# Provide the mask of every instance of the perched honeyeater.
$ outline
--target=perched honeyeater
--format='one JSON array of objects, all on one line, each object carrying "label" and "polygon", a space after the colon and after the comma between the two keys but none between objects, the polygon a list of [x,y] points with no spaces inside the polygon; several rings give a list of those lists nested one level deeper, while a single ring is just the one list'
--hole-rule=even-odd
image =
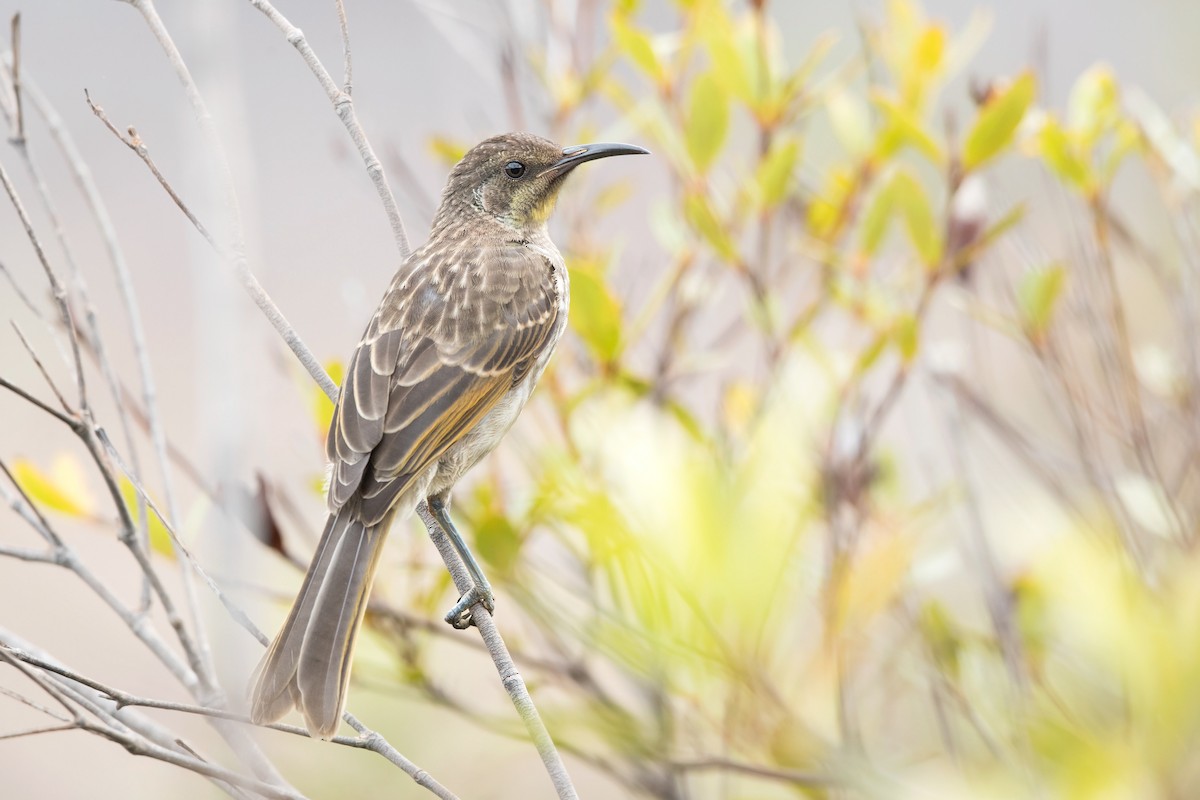
[{"label": "perched honeyeater", "polygon": [[489,585],[448,517],[449,495],[456,481],[496,446],[521,412],[567,324],[568,278],[562,256],[549,238],[546,224],[565,178],[581,163],[609,156],[649,152],[636,146],[604,143],[563,148],[531,134],[515,133],[493,137],[472,148],[451,172],[427,242],[413,253],[397,272],[349,361],[325,448],[332,463],[327,500],[330,516],[289,616],[254,673],[250,714],[257,723],[275,721],[296,705],[313,735],[327,739],[335,735],[345,704],[353,649],[388,528],[424,501],[465,560],[475,584],[446,617],[457,628],[469,624],[472,605],[495,606]]}]

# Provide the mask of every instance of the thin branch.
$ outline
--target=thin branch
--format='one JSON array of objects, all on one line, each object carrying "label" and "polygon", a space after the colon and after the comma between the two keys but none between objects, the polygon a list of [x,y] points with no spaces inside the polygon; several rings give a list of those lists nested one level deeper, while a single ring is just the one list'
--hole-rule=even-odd
[{"label": "thin branch", "polygon": [[19,145],[23,145],[25,141],[21,75],[21,39],[20,12],[14,14],[11,20],[12,86],[15,103],[12,143]]},{"label": "thin branch", "polygon": [[[158,408],[156,388],[150,363],[140,311],[127,263],[118,241],[115,226],[87,165],[57,111],[44,96],[35,82],[25,75],[25,90],[34,108],[46,123],[51,137],[58,146],[93,214],[109,255],[125,309],[142,386],[143,405],[151,439],[154,446],[168,511],[173,520],[179,519],[165,445],[165,434]],[[127,404],[118,397],[118,408],[125,409]],[[131,458],[135,455],[131,445]]]},{"label": "thin branch", "polygon": [[[435,779],[404,756],[381,736],[365,726],[347,712],[343,717],[361,736],[357,739],[334,737],[338,743],[374,751],[405,771],[414,781],[443,798],[453,800],[455,796],[443,787]],[[191,563],[192,567],[218,599],[234,621],[264,646],[269,645],[269,639],[250,619],[247,614],[223,592],[179,539],[173,527],[163,516],[158,508],[131,476],[127,475],[137,491],[145,500],[149,508],[159,518],[179,553]],[[211,717],[249,722],[246,716],[209,708],[176,704],[170,709],[204,714]],[[308,735],[306,730],[295,726],[273,725],[268,727],[290,733]],[[100,437],[120,468],[119,459],[107,438],[102,432]],[[123,703],[131,705],[151,705],[164,708],[169,706],[129,700]],[[93,686],[116,699],[121,699],[106,687]]]},{"label": "thin branch", "polygon": [[219,246],[212,235],[191,210],[158,168],[149,154],[147,147],[133,126],[129,126],[127,130],[128,135],[122,134],[108,117],[103,108],[93,101],[88,90],[84,89],[85,99],[94,115],[124,144],[142,160],[163,189],[196,229],[214,249],[220,250]]},{"label": "thin branch", "polygon": [[5,734],[0,734],[0,741],[29,737],[41,734],[48,733],[59,732],[78,729],[80,726],[74,723],[67,723],[56,725],[31,729]]},{"label": "thin branch", "polygon": [[78,420],[68,416],[50,406],[4,378],[0,377],[0,387],[7,389],[36,407],[69,427],[73,427],[79,424]]},{"label": "thin branch", "polygon": [[349,37],[348,22],[344,4],[344,0],[335,0],[341,34],[344,58],[344,75],[342,91],[347,97],[352,96],[352,58]]},{"label": "thin branch", "polygon": [[[10,323],[19,340],[60,405],[67,414],[75,414],[46,368],[44,364],[31,345],[16,321],[12,319]],[[76,420],[79,425],[83,424]]]},{"label": "thin branch", "polygon": [[33,303],[29,297],[21,287],[12,274],[2,262],[0,262],[0,272],[10,284],[15,294],[22,304],[39,320],[45,321],[43,314]]},{"label": "thin branch", "polygon": [[21,200],[4,167],[0,164],[0,180],[14,207],[47,277],[62,321],[66,327],[70,338],[81,408],[88,408],[85,378],[74,319],[68,303],[66,290],[53,270]]},{"label": "thin branch", "polygon": [[[381,164],[369,142],[358,120],[349,91],[341,90],[317,57],[301,31],[297,28],[267,0],[249,0],[250,4],[270,19],[300,54],[323,88],[361,157],[382,203],[392,229],[394,239],[402,261],[407,260],[411,250],[405,228],[394,197]],[[347,86],[349,86],[349,76],[347,72]]]},{"label": "thin branch", "polygon": [[[210,763],[176,734],[136,711],[116,708],[112,701],[90,687],[71,678],[71,672],[53,659],[49,655],[10,632],[0,628],[0,658],[16,667],[66,707],[76,722],[76,727],[96,734],[99,726],[84,719],[81,711],[91,714],[108,729],[130,738],[139,737],[139,741],[152,744],[163,751],[180,752],[200,763]],[[201,771],[203,775],[236,800],[250,800],[246,793],[235,786],[236,781],[225,781],[222,777]],[[42,663],[44,671],[39,672],[26,662],[32,659]]]},{"label": "thin branch", "polygon": [[[502,683],[537,749],[539,754],[561,800],[577,799],[578,795],[559,753],[499,632],[490,613],[479,603],[471,608],[472,620],[478,629],[500,676]],[[417,512],[441,556],[459,592],[466,593],[473,585],[464,565],[446,534],[423,500],[417,507]]]},{"label": "thin branch", "polygon": [[144,142],[133,127],[129,127],[129,137],[124,136],[107,117],[102,108],[94,103],[85,90],[87,101],[93,112],[117,138],[139,156],[174,202],[219,256],[233,267],[241,284],[313,379],[331,399],[336,400],[337,386],[304,343],[249,269],[244,255],[235,247],[232,251],[222,247],[181,198],[153,161]]}]

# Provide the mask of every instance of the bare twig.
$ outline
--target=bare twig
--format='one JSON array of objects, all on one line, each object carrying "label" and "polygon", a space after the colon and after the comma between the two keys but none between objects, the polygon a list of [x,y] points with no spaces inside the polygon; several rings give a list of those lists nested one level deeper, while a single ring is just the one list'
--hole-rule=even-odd
[{"label": "bare twig", "polygon": [[11,20],[12,82],[15,109],[12,140],[14,144],[22,145],[25,141],[21,75],[21,41],[20,12],[14,14]]},{"label": "bare twig", "polygon": [[352,57],[349,39],[348,22],[344,4],[344,0],[334,0],[337,10],[342,41],[344,60],[344,75],[342,91],[348,97],[352,95]]},{"label": "bare twig", "polygon": [[[489,612],[479,603],[471,608],[471,616],[485,643],[508,694],[538,751],[561,800],[578,797],[569,775],[520,674]],[[459,592],[466,593],[473,585],[465,567],[440,524],[423,501],[417,506],[417,512],[439,552]]]},{"label": "bare twig", "polygon": [[[183,59],[151,0],[125,0],[141,13],[167,57],[185,92],[216,166],[215,172],[222,189],[229,217],[230,243],[219,245],[206,235],[221,257],[231,263],[240,283],[305,368],[326,393],[335,398],[337,389],[317,360],[304,344],[286,318],[266,293],[248,266],[241,218],[231,172],[208,108]],[[197,222],[192,215],[193,225]]]},{"label": "bare twig", "polygon": [[77,334],[77,328],[68,302],[65,288],[53,270],[21,200],[5,169],[0,164],[0,180],[14,207],[47,277],[62,321],[66,327],[70,338],[76,378],[81,407],[88,407],[86,385]]},{"label": "bare twig", "polygon": [[[317,57],[300,29],[295,26],[267,0],[249,0],[250,4],[270,19],[300,54],[323,88],[361,157],[378,194],[391,226],[395,243],[403,261],[407,259],[411,251],[405,228],[394,197],[381,164],[369,142],[358,120],[349,91],[341,90]],[[349,86],[349,69],[347,65],[347,86]]]}]

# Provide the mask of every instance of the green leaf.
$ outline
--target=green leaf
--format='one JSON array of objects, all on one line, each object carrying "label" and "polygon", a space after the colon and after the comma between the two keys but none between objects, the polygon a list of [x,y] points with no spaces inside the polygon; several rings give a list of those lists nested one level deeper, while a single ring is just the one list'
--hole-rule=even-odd
[{"label": "green leaf", "polygon": [[710,74],[706,74],[695,80],[690,97],[687,128],[685,132],[687,151],[692,161],[701,172],[707,171],[720,152],[727,134],[729,118],[728,99],[719,82]]},{"label": "green leaf", "polygon": [[1031,271],[1024,275],[1018,288],[1018,305],[1024,328],[1028,334],[1036,341],[1043,339],[1051,321],[1058,301],[1064,288],[1066,275],[1065,269],[1060,265],[1054,264],[1049,266]]},{"label": "green leaf", "polygon": [[1006,91],[991,98],[980,110],[965,142],[962,159],[964,170],[976,169],[1008,147],[1036,93],[1036,83],[1032,73],[1025,72],[1011,84]]},{"label": "green leaf", "polygon": [[570,293],[571,313],[569,319],[570,325],[585,343],[599,362],[611,363],[619,353],[621,344],[621,313],[620,304],[608,286],[598,265],[590,263],[571,263]]},{"label": "green leaf", "polygon": [[892,201],[903,219],[910,239],[918,253],[926,265],[932,267],[937,265],[941,257],[942,243],[938,226],[925,193],[918,181],[907,171],[896,172],[892,182]]},{"label": "green leaf", "polygon": [[756,178],[761,204],[766,211],[779,205],[785,197],[799,154],[799,144],[796,139],[788,137],[777,139],[758,167]]}]

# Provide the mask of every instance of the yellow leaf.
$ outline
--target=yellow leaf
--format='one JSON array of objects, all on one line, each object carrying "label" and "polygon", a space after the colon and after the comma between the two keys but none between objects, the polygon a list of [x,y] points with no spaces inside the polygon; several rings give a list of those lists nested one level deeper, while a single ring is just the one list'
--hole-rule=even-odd
[{"label": "yellow leaf", "polygon": [[[148,524],[148,537],[151,550],[172,559],[176,557],[174,545],[167,529],[155,512],[147,506]],[[122,477],[120,481],[120,491],[125,504],[134,520],[138,518],[138,494],[136,488],[129,479]]]},{"label": "yellow leaf", "polygon": [[925,73],[931,73],[937,70],[941,64],[945,48],[946,35],[944,29],[938,25],[930,25],[923,32],[917,43],[914,54],[914,63],[918,70]]},{"label": "yellow leaf", "polygon": [[1032,74],[1026,71],[1004,91],[992,97],[979,111],[975,121],[966,138],[962,158],[963,167],[967,170],[976,169],[1003,151],[1011,142],[1016,131],[1036,93],[1036,83]]},{"label": "yellow leaf", "polygon": [[[322,390],[310,381],[306,381],[310,411],[317,431],[320,436],[324,437],[331,424],[334,411],[334,404]],[[324,366],[331,379],[336,384],[340,387],[344,380],[344,364],[339,360],[332,360],[325,363]]]},{"label": "yellow leaf", "polygon": [[36,505],[76,518],[94,518],[94,500],[87,486],[82,469],[75,458],[66,454],[56,456],[48,474],[43,472],[28,459],[15,459],[11,469],[15,481]]},{"label": "yellow leaf", "polygon": [[428,143],[429,150],[435,157],[445,165],[451,167],[459,162],[467,151],[468,146],[459,141],[455,141],[443,136],[432,136]]},{"label": "yellow leaf", "polygon": [[724,143],[728,127],[729,115],[727,96],[717,80],[710,74],[705,74],[696,80],[693,86],[689,103],[688,122],[685,133],[687,150],[692,161],[701,172],[707,171],[719,153]]}]

